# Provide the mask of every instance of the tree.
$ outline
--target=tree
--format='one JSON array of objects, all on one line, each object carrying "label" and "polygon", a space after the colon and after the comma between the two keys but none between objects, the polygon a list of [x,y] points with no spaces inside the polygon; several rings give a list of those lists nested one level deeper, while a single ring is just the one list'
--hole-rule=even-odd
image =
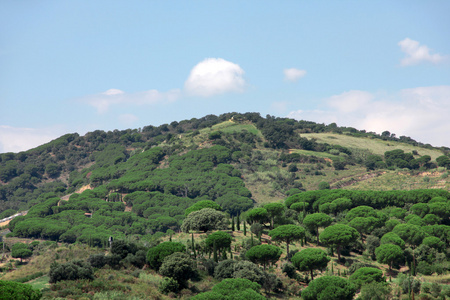
[{"label": "tree", "polygon": [[357,231],[353,228],[347,225],[341,224],[335,224],[324,229],[322,233],[319,236],[320,241],[327,245],[335,246],[338,255],[338,259],[340,262],[340,250],[342,246],[346,246],[353,242],[357,239],[359,235]]},{"label": "tree", "polygon": [[390,295],[391,289],[387,283],[383,282],[371,282],[371,283],[363,285],[361,288],[361,292],[359,298],[357,299],[361,298],[361,300],[382,300],[389,299],[388,297],[389,293]]},{"label": "tree", "polygon": [[389,265],[389,270],[393,269],[392,268],[392,264],[403,257],[403,253],[402,249],[398,246],[393,244],[384,244],[377,248],[376,248],[375,252],[376,258],[379,263],[384,263]]},{"label": "tree", "polygon": [[352,205],[352,201],[350,199],[346,198],[342,197],[344,198],[338,198],[332,201],[331,203],[334,205],[336,209],[335,214],[337,211],[341,211],[341,212],[347,209],[350,209]]},{"label": "tree", "polygon": [[217,231],[208,235],[205,241],[206,246],[211,249],[215,246],[216,246],[217,250],[221,251],[230,247],[232,239],[230,235],[227,233],[221,231]]},{"label": "tree", "polygon": [[25,259],[32,256],[33,252],[28,248],[27,244],[21,243],[17,243],[13,245],[11,249],[11,256],[14,258],[20,258],[21,263],[23,258],[24,259]]},{"label": "tree", "polygon": [[372,217],[377,218],[377,216],[376,211],[372,207],[361,205],[362,206],[358,206],[352,209],[346,214],[345,219],[350,222],[353,219],[357,217],[365,217],[363,218]]},{"label": "tree", "polygon": [[313,280],[309,283],[308,287],[302,290],[301,295],[304,300],[333,300],[337,299],[342,300],[352,300],[355,294],[356,290],[355,286],[345,279],[340,277],[334,276],[323,276]]},{"label": "tree", "polygon": [[13,249],[11,255],[14,258],[20,258],[21,263],[23,261],[21,260],[31,257],[33,253],[31,250],[22,248],[18,248],[20,249]]},{"label": "tree", "polygon": [[0,299],[10,299],[33,300],[39,300],[42,296],[42,292],[38,290],[33,289],[31,285],[12,281],[0,280]]},{"label": "tree", "polygon": [[324,213],[315,213],[308,215],[303,219],[303,223],[308,229],[316,234],[317,240],[317,245],[319,245],[319,228],[322,227],[326,227],[330,225],[332,221],[331,217]]},{"label": "tree", "polygon": [[285,209],[285,206],[281,203],[269,203],[265,205],[264,206],[264,207],[266,210],[271,221],[271,227],[273,230],[274,222],[274,218],[277,216],[283,215],[282,214]]},{"label": "tree", "polygon": [[406,248],[405,247],[405,243],[398,235],[393,232],[389,232],[385,234],[382,237],[380,241],[380,245],[385,244],[393,244],[398,246],[402,249]]},{"label": "tree", "polygon": [[377,221],[378,220],[373,217],[354,217],[348,224],[349,226],[354,228],[359,232],[361,239],[362,242],[364,242],[363,236],[373,230],[373,228]]},{"label": "tree", "polygon": [[413,247],[417,246],[421,244],[423,239],[426,235],[426,233],[419,226],[411,224],[399,224],[394,227],[394,228],[392,232],[396,234],[408,244],[412,246]]},{"label": "tree", "polygon": [[268,211],[264,208],[258,207],[260,208],[255,208],[247,212],[247,220],[249,223],[249,224],[257,222],[260,223],[265,223],[268,219]]},{"label": "tree", "polygon": [[192,278],[196,278],[198,274],[196,266],[195,261],[191,259],[188,255],[184,253],[176,252],[166,257],[163,262],[159,270],[159,272],[162,276],[171,277],[177,281],[182,288],[187,286],[187,281]]},{"label": "tree", "polygon": [[220,205],[213,201],[209,200],[202,200],[194,204],[185,210],[185,216],[189,215],[192,212],[200,210],[204,208],[211,208],[220,211],[222,211],[222,209]]},{"label": "tree", "polygon": [[[228,297],[233,296],[239,296],[240,293],[245,292],[252,294],[258,295],[258,297],[253,297],[250,299],[266,299],[260,295],[258,291],[262,288],[258,283],[250,281],[250,280],[242,278],[229,278],[231,279],[226,279],[215,285],[212,289],[212,291]],[[252,292],[249,293],[250,289]]]},{"label": "tree", "polygon": [[350,281],[354,283],[357,288],[359,288],[363,285],[366,284],[373,282],[384,282],[383,273],[380,269],[369,267],[363,267],[358,269],[349,277]]},{"label": "tree", "polygon": [[123,240],[115,240],[112,242],[111,249],[111,253],[114,254],[119,255],[123,260],[129,254],[135,255],[138,250],[138,248],[136,244]]},{"label": "tree", "polygon": [[330,184],[327,182],[323,181],[319,183],[318,188],[320,190],[325,190],[330,189]]},{"label": "tree", "polygon": [[303,239],[305,235],[305,229],[299,226],[293,225],[282,225],[277,227],[269,232],[269,235],[273,241],[280,241],[285,242],[287,247],[286,246],[287,253],[286,257],[289,257],[289,247],[290,243]]},{"label": "tree", "polygon": [[247,279],[239,278],[233,278],[231,279],[226,279],[215,285],[212,290],[204,293],[201,293],[191,298],[191,299],[196,300],[224,300],[228,299],[243,300],[262,300],[267,299],[259,293],[260,288],[261,290],[261,285],[258,284]]},{"label": "tree", "polygon": [[264,244],[262,245],[255,246],[249,249],[246,253],[246,257],[252,262],[262,264],[265,271],[266,264],[269,263],[274,263],[279,260],[280,257],[282,253],[281,249],[273,245]]},{"label": "tree", "polygon": [[445,167],[448,169],[450,168],[450,158],[444,155],[443,155],[441,156],[440,156],[436,158],[436,163],[437,161],[438,166]]},{"label": "tree", "polygon": [[163,242],[154,247],[150,248],[147,253],[147,260],[151,268],[158,271],[163,262],[166,257],[176,252],[185,252],[187,248],[183,244],[176,242]]},{"label": "tree", "polygon": [[55,262],[51,264],[50,269],[49,276],[50,278],[49,283],[55,283],[59,281],[65,280],[69,280],[86,279],[90,280],[94,279],[93,270],[90,264],[81,260],[74,260],[63,264],[59,264]]},{"label": "tree", "polygon": [[212,230],[218,230],[227,228],[227,224],[225,214],[214,209],[210,208],[202,208],[204,209],[190,213],[184,220],[181,229],[184,232],[188,232],[191,230],[201,231],[206,232]]},{"label": "tree", "polygon": [[330,260],[326,253],[322,249],[314,248],[308,248],[296,253],[291,259],[292,262],[296,268],[300,271],[310,271],[311,276],[311,280],[313,280],[313,270],[321,270],[325,268]]}]

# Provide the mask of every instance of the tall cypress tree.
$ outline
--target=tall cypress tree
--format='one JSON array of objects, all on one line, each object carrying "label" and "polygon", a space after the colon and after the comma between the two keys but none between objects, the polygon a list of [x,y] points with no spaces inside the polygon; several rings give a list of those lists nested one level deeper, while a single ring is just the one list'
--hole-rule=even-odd
[{"label": "tall cypress tree", "polygon": [[236,228],[239,232],[240,230],[240,219],[239,214],[237,215]]}]

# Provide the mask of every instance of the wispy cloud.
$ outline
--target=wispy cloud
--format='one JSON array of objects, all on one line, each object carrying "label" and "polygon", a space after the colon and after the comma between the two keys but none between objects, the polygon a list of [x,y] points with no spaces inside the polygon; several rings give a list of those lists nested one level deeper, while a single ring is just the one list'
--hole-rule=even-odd
[{"label": "wispy cloud", "polygon": [[284,77],[284,78],[286,81],[295,82],[299,80],[299,79],[305,76],[307,72],[304,70],[302,70],[294,68],[283,69]]},{"label": "wispy cloud", "polygon": [[52,128],[21,128],[8,126],[4,125],[0,125],[0,153],[13,152],[18,152],[27,150],[48,142],[66,133],[63,129],[58,127]]},{"label": "wispy cloud", "polygon": [[243,77],[245,72],[239,65],[225,60],[221,58],[208,58],[195,65],[191,71],[189,76],[184,84],[184,88],[187,94],[197,96],[208,97],[229,92],[243,92],[247,83]]},{"label": "wispy cloud", "polygon": [[436,64],[440,63],[444,60],[444,56],[437,54],[430,54],[431,50],[426,45],[422,45],[417,41],[407,38],[406,38],[398,43],[400,47],[402,52],[403,52],[407,55],[401,61],[401,66],[406,66],[415,65],[424,62],[430,62]]},{"label": "wispy cloud", "polygon": [[178,89],[174,89],[167,92],[161,92],[157,90],[151,90],[133,93],[127,93],[118,89],[110,89],[106,91],[98,94],[86,96],[80,100],[96,108],[100,114],[107,112],[110,106],[119,104],[136,105],[153,105],[163,103],[171,103],[178,99],[181,95],[181,91]]},{"label": "wispy cloud", "polygon": [[421,87],[401,90],[395,93],[379,95],[363,91],[350,91],[324,99],[324,106],[319,110],[299,110],[290,112],[287,116],[297,119],[304,119],[327,124],[334,122],[341,126],[350,126],[380,133],[386,130],[393,132],[399,136],[403,135],[412,137],[418,141],[431,144],[435,146],[450,146],[450,142],[448,138],[448,128],[450,128],[450,100],[450,86],[432,86],[430,87]]}]

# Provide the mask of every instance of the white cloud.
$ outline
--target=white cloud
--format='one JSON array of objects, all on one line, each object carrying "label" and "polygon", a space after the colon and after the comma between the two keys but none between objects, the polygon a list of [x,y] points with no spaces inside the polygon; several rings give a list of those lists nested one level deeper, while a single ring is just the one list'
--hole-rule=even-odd
[{"label": "white cloud", "polygon": [[25,151],[51,141],[52,140],[64,134],[65,133],[62,128],[49,128],[45,129],[25,128],[18,128],[5,125],[0,125],[0,153]]},{"label": "white cloud", "polygon": [[229,92],[243,92],[246,85],[246,83],[243,77],[244,71],[239,65],[225,60],[221,58],[207,58],[196,65],[191,71],[184,85],[185,91],[190,95],[206,97]]},{"label": "white cloud", "polygon": [[181,95],[181,91],[178,89],[174,89],[167,92],[161,92],[157,90],[152,90],[140,92],[132,93],[126,93],[118,89],[110,89],[106,91],[98,94],[97,94],[84,97],[80,100],[96,108],[99,113],[104,113],[108,110],[111,105],[125,104],[142,105],[152,105],[160,103],[168,103],[176,101]]},{"label": "white cloud", "polygon": [[288,69],[284,69],[283,71],[285,78],[285,80],[289,81],[294,82],[298,81],[299,79],[305,76],[307,72],[304,70],[302,70],[294,68],[290,68]]},{"label": "white cloud", "polygon": [[330,97],[324,101],[324,109],[307,111],[301,110],[289,112],[288,116],[297,119],[309,120],[327,124],[335,122],[340,126],[349,126],[379,133],[387,130],[399,136],[403,135],[408,136],[420,142],[429,143],[435,146],[450,146],[450,141],[448,137],[448,130],[450,126],[450,90],[450,86],[432,86],[407,89],[388,95],[381,95],[373,94],[363,91],[351,91]]},{"label": "white cloud", "polygon": [[445,58],[439,54],[430,54],[430,49],[426,45],[422,45],[417,41],[407,38],[404,39],[397,44],[401,47],[401,51],[405,53],[406,57],[401,60],[401,65],[404,66],[415,65],[424,62],[430,62],[436,64],[442,62]]}]

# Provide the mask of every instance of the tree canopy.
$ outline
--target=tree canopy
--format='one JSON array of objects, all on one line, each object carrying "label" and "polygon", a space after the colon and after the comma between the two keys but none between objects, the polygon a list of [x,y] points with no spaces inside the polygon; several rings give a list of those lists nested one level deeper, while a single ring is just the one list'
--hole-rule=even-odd
[{"label": "tree canopy", "polygon": [[325,269],[330,259],[327,255],[322,249],[314,248],[308,248],[302,250],[294,255],[291,260],[295,267],[300,271],[310,271],[311,276],[311,280],[315,279],[314,278],[313,270],[320,270]]},{"label": "tree canopy", "polygon": [[340,251],[341,247],[349,244],[355,241],[359,235],[357,231],[353,228],[347,225],[341,224],[335,224],[324,229],[319,237],[320,241],[327,245],[335,246],[338,255],[338,259],[340,262]]}]

